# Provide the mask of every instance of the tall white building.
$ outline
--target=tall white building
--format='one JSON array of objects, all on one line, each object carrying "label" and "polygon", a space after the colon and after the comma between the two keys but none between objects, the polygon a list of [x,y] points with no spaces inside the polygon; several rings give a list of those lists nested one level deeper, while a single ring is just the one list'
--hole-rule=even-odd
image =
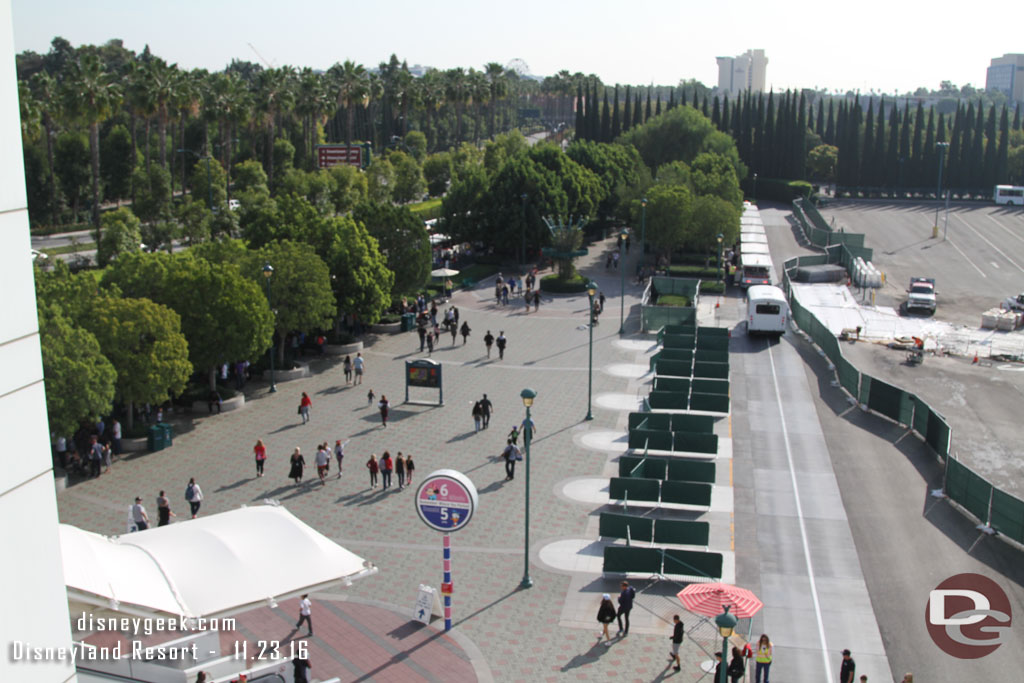
[{"label": "tall white building", "polygon": [[77,680],[74,666],[66,661],[12,662],[12,649],[18,642],[40,647],[70,647],[71,635],[58,532],[58,519],[49,438],[36,307],[21,139],[18,93],[10,0],[0,0],[0,290],[4,296],[0,309],[0,450],[6,458],[0,473],[0,602],[4,616],[0,620],[0,680],[22,683],[61,683]]},{"label": "tall white building", "polygon": [[766,80],[766,67],[768,62],[763,49],[747,50],[744,54],[733,57],[716,57],[719,69],[718,90],[733,97],[748,89],[755,92],[761,92],[765,90]]},{"label": "tall white building", "polygon": [[1012,102],[1024,101],[1024,54],[1005,54],[1001,57],[992,59],[986,73],[986,90],[1003,92]]}]

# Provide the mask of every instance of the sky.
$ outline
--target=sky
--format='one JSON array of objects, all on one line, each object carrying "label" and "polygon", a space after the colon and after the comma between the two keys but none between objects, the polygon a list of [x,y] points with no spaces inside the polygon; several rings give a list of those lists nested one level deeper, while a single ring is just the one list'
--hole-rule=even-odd
[{"label": "sky", "polygon": [[524,60],[532,74],[544,76],[563,70],[597,75],[606,83],[670,85],[693,78],[713,87],[717,82],[716,56],[736,56],[750,49],[764,49],[768,58],[767,83],[773,89],[812,87],[843,91],[908,92],[922,86],[936,90],[942,80],[983,87],[990,58],[1024,50],[1024,36],[1015,22],[998,20],[1017,13],[1020,5],[1002,1],[985,4],[985,12],[972,12],[967,4],[938,0],[928,3],[870,0],[860,2],[733,0],[522,0],[500,3],[483,0],[388,0],[384,2],[332,0],[11,0],[16,51],[47,52],[52,39],[59,35],[76,46],[121,38],[127,48],[140,53],[147,43],[153,53],[183,68],[223,69],[232,59],[324,69],[347,58],[371,68],[395,54],[409,63],[445,69],[456,66],[482,68],[485,63]]}]

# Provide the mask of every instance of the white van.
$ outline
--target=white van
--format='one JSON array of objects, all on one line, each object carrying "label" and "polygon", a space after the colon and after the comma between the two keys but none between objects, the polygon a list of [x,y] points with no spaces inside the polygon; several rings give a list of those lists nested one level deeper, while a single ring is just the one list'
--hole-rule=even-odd
[{"label": "white van", "polygon": [[787,300],[784,293],[780,288],[769,285],[755,285],[748,288],[747,292],[748,308],[747,335],[772,335],[777,338],[782,336],[785,331],[790,312]]}]

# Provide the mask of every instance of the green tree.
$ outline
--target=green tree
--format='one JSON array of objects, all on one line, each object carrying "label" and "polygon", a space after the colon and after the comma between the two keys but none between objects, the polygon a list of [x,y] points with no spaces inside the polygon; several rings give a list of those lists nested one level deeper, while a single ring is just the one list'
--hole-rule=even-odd
[{"label": "green tree", "polygon": [[353,212],[353,218],[364,226],[371,236],[377,239],[380,251],[386,256],[388,268],[396,275],[392,293],[396,295],[416,292],[426,281],[430,273],[431,254],[428,236],[423,222],[404,207],[398,207],[371,201],[358,204]]},{"label": "green tree", "polygon": [[134,183],[136,194],[133,210],[141,221],[150,222],[170,218],[172,209],[172,193],[170,172],[161,166],[155,165],[150,167],[148,171],[144,168],[137,169],[134,174]]},{"label": "green tree", "polygon": [[207,207],[203,200],[187,197],[175,209],[176,217],[181,229],[181,234],[190,246],[206,241],[211,238],[211,228],[214,214]]},{"label": "green tree", "polygon": [[197,202],[201,202],[209,208],[216,208],[220,210],[226,210],[227,198],[227,176],[223,168],[216,159],[199,159],[194,165],[191,178],[192,198]]},{"label": "green tree", "polygon": [[730,203],[737,211],[742,208],[743,196],[736,173],[735,168],[726,156],[715,153],[701,153],[690,163],[692,188],[695,196],[708,195],[713,195]]},{"label": "green tree", "polygon": [[94,421],[101,415],[109,412],[115,393],[116,370],[101,352],[97,338],[85,329],[75,326],[59,304],[37,299],[38,319],[48,418],[51,431],[68,436],[72,435],[83,420]]},{"label": "green tree", "polygon": [[723,244],[733,244],[739,236],[740,224],[740,209],[730,202],[716,195],[708,194],[694,197],[687,243],[692,248],[710,253],[717,248],[719,234],[723,235]]},{"label": "green tree", "polygon": [[116,210],[105,212],[101,220],[102,232],[97,231],[98,246],[97,253],[97,263],[102,267],[106,266],[110,261],[122,254],[139,250],[142,239],[139,220],[128,207],[121,207]]},{"label": "green tree", "polygon": [[377,202],[392,202],[395,182],[395,174],[393,166],[387,159],[378,158],[373,160],[366,171],[367,185],[367,196],[370,201]]},{"label": "green tree", "polygon": [[[648,204],[646,208],[646,227],[647,239],[657,251],[667,256],[674,249],[686,242],[694,203],[692,194],[688,187],[676,185],[667,186],[658,184],[653,186],[647,194]],[[671,112],[694,110],[685,107],[678,107]]]},{"label": "green tree", "polygon": [[586,141],[575,141],[565,150],[569,158],[597,175],[604,191],[604,199],[600,202],[597,212],[599,216],[606,217],[614,215],[618,212],[621,196],[621,192],[639,183],[642,163],[635,147]]},{"label": "green tree", "polygon": [[403,152],[390,152],[388,159],[394,171],[394,181],[392,193],[393,201],[404,204],[413,201],[421,200],[426,190],[426,185],[422,171],[416,159],[412,156]]},{"label": "green tree", "polygon": [[236,165],[233,174],[234,191],[238,194],[247,193],[264,194],[269,195],[268,177],[261,164],[254,160],[247,160]]},{"label": "green tree", "polygon": [[355,315],[363,324],[373,324],[379,320],[382,312],[390,305],[396,275],[388,268],[387,260],[378,247],[378,242],[364,227],[348,216],[331,219],[336,235],[328,260],[333,279],[334,292],[340,311]]},{"label": "green tree", "polygon": [[343,165],[336,165],[327,170],[332,182],[330,192],[331,200],[335,210],[338,214],[349,212],[358,203],[365,200],[367,196],[367,177],[353,166]]},{"label": "green tree", "polygon": [[621,142],[632,145],[637,148],[643,161],[651,168],[656,168],[671,161],[680,160],[690,164],[701,152],[713,152],[726,157],[734,168],[738,177],[745,177],[746,169],[740,162],[735,144],[731,137],[715,129],[709,120],[696,109],[688,107],[678,107],[644,124],[633,128],[621,136]]},{"label": "green tree", "polygon": [[452,165],[450,156],[445,152],[430,155],[424,160],[422,170],[429,194],[433,197],[438,197],[443,195],[447,189],[452,176]]},{"label": "green tree", "polygon": [[101,163],[104,194],[105,199],[118,201],[130,195],[132,174],[133,170],[131,158],[132,152],[131,137],[126,127],[118,123],[110,131],[102,142],[101,147]]},{"label": "green tree", "polygon": [[77,222],[81,203],[86,195],[89,179],[89,157],[88,142],[85,136],[69,132],[65,132],[58,136],[55,148],[54,160],[60,187],[63,191],[72,208],[73,220]]},{"label": "green tree", "polygon": [[418,163],[422,163],[426,157],[427,151],[427,140],[424,133],[418,130],[408,131],[404,138],[404,144],[408,151]]},{"label": "green tree", "polygon": [[828,182],[834,182],[835,178],[835,173],[838,156],[838,150],[835,146],[824,144],[811,149],[808,153],[807,164],[810,168],[814,179],[821,180]]},{"label": "green tree", "polygon": [[104,355],[116,370],[116,397],[127,404],[129,429],[133,424],[133,404],[150,403],[160,404],[179,394],[184,388],[192,369],[188,359],[188,345],[181,331],[180,317],[172,309],[145,299],[111,297],[100,297],[93,303],[83,324],[96,338]]}]

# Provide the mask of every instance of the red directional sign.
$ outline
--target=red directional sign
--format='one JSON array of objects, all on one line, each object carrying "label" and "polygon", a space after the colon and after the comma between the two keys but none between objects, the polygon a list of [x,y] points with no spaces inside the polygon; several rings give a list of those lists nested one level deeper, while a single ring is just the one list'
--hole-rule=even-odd
[{"label": "red directional sign", "polygon": [[363,147],[356,145],[347,146],[342,144],[336,145],[317,145],[318,161],[318,168],[326,168],[341,164],[346,164],[361,167],[362,163]]}]

